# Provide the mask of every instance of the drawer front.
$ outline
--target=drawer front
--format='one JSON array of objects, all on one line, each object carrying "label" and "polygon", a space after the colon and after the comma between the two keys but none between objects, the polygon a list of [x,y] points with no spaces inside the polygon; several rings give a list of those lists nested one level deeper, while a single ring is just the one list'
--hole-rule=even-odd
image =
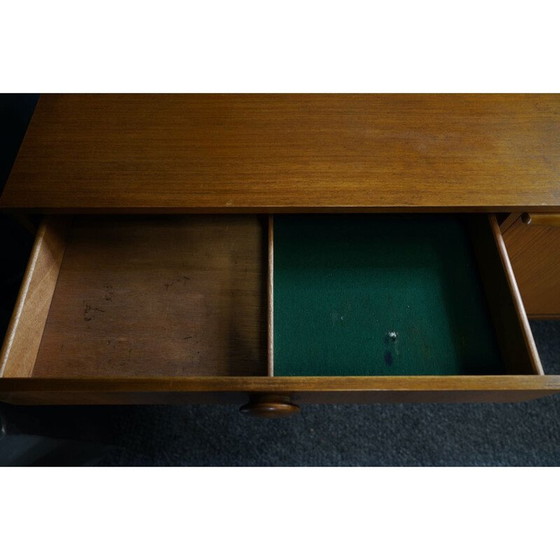
[{"label": "drawer front", "polygon": [[395,375],[378,375],[360,371],[346,376],[320,375],[284,377],[275,376],[273,359],[274,247],[270,222],[259,216],[221,216],[105,217],[47,218],[41,226],[1,355],[0,400],[25,404],[234,403],[241,405],[256,398],[266,398],[279,408],[314,402],[436,402],[511,401],[535,398],[560,390],[555,376],[544,376],[496,218],[490,214],[465,217],[485,299],[503,362],[503,370],[491,375],[475,372],[447,375],[410,371]]},{"label": "drawer front", "polygon": [[560,319],[560,215],[534,215],[529,224],[527,218],[520,216],[504,233],[504,238],[526,311],[529,317],[537,319]]},{"label": "drawer front", "polygon": [[8,378],[0,379],[0,400],[14,404],[61,404],[66,405],[115,404],[191,404],[196,403],[242,405],[255,398],[263,397],[278,401],[286,400],[296,405],[314,403],[354,403],[359,404],[421,402],[515,402],[543,397],[560,391],[560,376],[462,376],[458,377],[372,377],[270,378],[241,377],[191,378],[89,379],[70,379]]}]

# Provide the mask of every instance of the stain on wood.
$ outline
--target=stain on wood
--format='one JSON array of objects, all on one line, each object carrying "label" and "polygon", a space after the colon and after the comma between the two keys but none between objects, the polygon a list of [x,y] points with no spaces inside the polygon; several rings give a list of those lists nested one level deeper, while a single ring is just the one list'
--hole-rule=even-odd
[{"label": "stain on wood", "polygon": [[257,216],[90,217],[78,217],[67,235],[65,253],[33,373],[34,377],[111,376],[115,377],[156,376],[266,375],[265,229]]}]

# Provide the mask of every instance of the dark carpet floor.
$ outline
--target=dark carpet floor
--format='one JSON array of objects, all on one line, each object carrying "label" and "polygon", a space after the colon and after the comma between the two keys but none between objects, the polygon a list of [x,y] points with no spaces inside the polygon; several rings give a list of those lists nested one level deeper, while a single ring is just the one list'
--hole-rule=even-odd
[{"label": "dark carpet floor", "polygon": [[[112,465],[141,464],[164,465],[283,465],[333,466],[384,465],[560,465],[560,395],[523,403],[507,404],[415,404],[359,406],[347,405],[330,406],[320,405],[304,407],[299,416],[275,420],[259,420],[241,417],[234,408],[209,406],[171,407],[140,407],[136,409],[113,409],[116,430],[113,442],[120,447],[109,452],[100,464]],[[532,326],[546,371],[550,374],[560,374],[560,323],[533,322]]]},{"label": "dark carpet floor", "polygon": [[[523,403],[509,404],[418,404],[351,406],[304,406],[300,415],[288,419],[264,420],[242,417],[234,406],[20,407],[0,405],[4,432],[0,432],[0,465],[91,465],[308,466],[518,465],[527,466],[560,465],[560,399],[560,395]],[[0,222],[0,337],[6,328],[16,295],[31,240],[18,225],[3,216]],[[0,156],[0,187],[7,175],[35,103],[37,96],[0,96]],[[546,374],[560,374],[560,322],[531,322]]]},{"label": "dark carpet floor", "polygon": [[[31,427],[30,433],[55,434],[64,445],[47,445],[51,439],[34,436],[14,436],[10,449],[6,438],[0,442],[0,465],[3,453],[13,454],[2,464],[131,466],[135,465],[260,466],[554,466],[560,465],[560,395],[522,403],[508,404],[456,404],[326,405],[304,406],[299,416],[283,419],[265,420],[242,417],[233,406],[188,406],[4,407],[4,413],[18,426]],[[532,326],[546,371],[550,374],[560,374],[560,322],[533,322]]]},{"label": "dark carpet floor", "polygon": [[[210,406],[113,408],[109,411],[115,422],[115,447],[101,460],[102,465],[250,465],[352,466],[479,465],[560,465],[560,395],[528,402],[511,404],[432,404],[305,406],[299,416],[274,420],[260,420],[241,417],[234,408]],[[546,371],[550,374],[560,374],[560,322],[533,322],[532,326]]]},{"label": "dark carpet floor", "polygon": [[[265,420],[242,417],[233,406],[148,406],[68,407],[8,407],[8,414],[32,416],[44,431],[96,443],[89,453],[81,447],[70,447],[49,457],[30,459],[28,464],[167,465],[236,466],[350,466],[383,465],[387,466],[444,465],[478,466],[501,465],[539,466],[560,465],[560,395],[527,402],[510,404],[428,404],[304,406],[299,416],[283,419]],[[533,322],[532,326],[546,371],[550,374],[560,374],[560,322]]]}]

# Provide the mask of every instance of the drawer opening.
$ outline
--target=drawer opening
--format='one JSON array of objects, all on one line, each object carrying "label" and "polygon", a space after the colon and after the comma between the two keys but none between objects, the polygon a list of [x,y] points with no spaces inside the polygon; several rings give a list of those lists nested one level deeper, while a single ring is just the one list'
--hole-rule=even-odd
[{"label": "drawer opening", "polygon": [[507,261],[507,255],[498,244],[500,237],[495,217],[443,214],[275,215],[273,228],[274,242],[271,318],[274,333],[269,344],[273,353],[271,364],[274,376],[372,376],[537,374],[542,372],[529,328]]},{"label": "drawer opening", "polygon": [[189,216],[74,216],[66,225],[64,217],[49,217],[42,227],[28,271],[4,350],[3,377],[104,377],[108,378],[196,376],[247,376],[266,375],[266,220],[257,216],[229,215],[225,216],[193,215]]},{"label": "drawer opening", "polygon": [[249,215],[83,216],[46,218],[39,232],[1,356],[0,377],[128,379],[132,378],[337,376],[460,376],[531,375],[543,373],[496,218],[488,215],[418,214],[289,214],[270,216]]}]

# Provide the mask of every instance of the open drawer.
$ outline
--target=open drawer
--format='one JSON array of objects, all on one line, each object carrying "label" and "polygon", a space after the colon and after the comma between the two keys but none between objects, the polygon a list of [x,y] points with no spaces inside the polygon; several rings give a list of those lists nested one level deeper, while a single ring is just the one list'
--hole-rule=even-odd
[{"label": "open drawer", "polygon": [[[493,215],[363,215],[279,216],[276,226],[273,217],[252,215],[102,216],[47,217],[41,226],[1,354],[0,398],[8,402],[33,404],[239,402],[252,398],[245,411],[267,414],[292,413],[299,402],[511,401],[538,397],[560,390],[555,376],[544,376],[497,222]],[[384,274],[400,259],[410,259],[411,269],[384,283]],[[343,332],[345,317],[350,330],[337,352],[328,353],[334,337]],[[336,286],[351,287],[345,310]],[[290,254],[298,252],[299,277],[290,266]],[[382,245],[372,246],[382,227],[388,231]],[[332,232],[335,221],[342,224],[338,241]],[[324,253],[319,260],[310,259],[309,250]],[[359,352],[369,342],[376,351]],[[419,305],[408,310],[416,293]],[[366,283],[374,271],[375,285]],[[290,297],[299,290],[300,299]]]}]

